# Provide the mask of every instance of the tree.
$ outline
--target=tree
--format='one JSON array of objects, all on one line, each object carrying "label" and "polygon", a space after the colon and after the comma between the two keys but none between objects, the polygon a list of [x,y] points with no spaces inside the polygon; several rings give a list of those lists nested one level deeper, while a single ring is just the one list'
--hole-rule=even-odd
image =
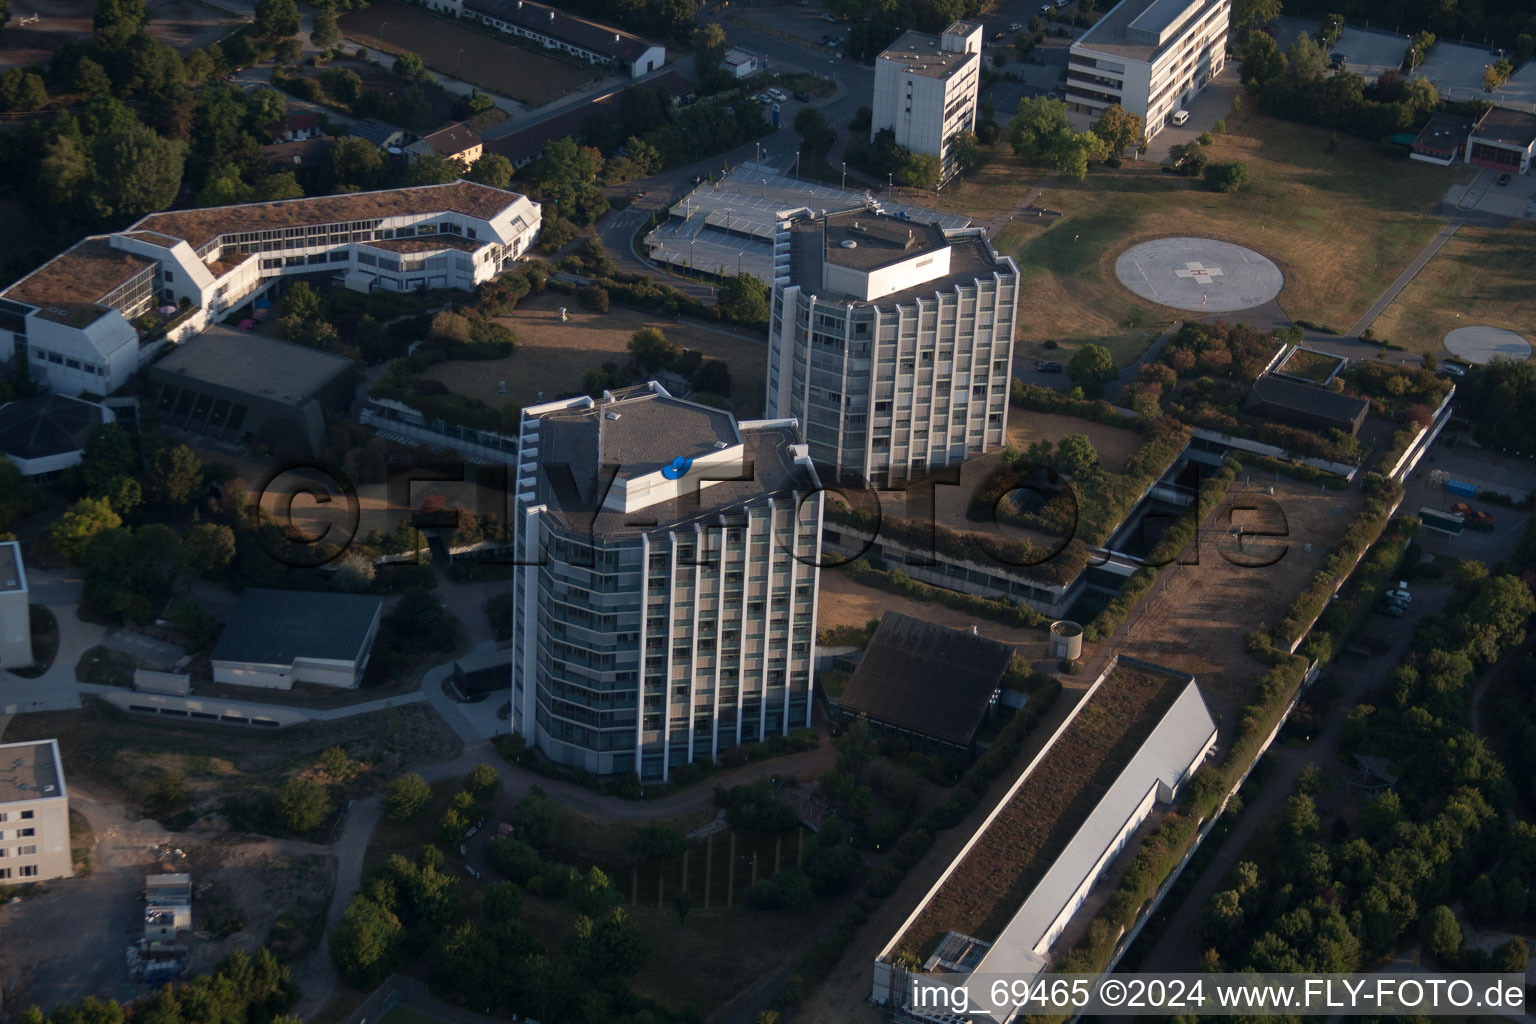
[{"label": "tree", "polygon": [[665,369],[671,366],[681,354],[682,349],[680,345],[667,339],[663,331],[654,327],[646,327],[634,333],[628,345],[628,352],[644,370],[649,371]]},{"label": "tree", "polygon": [[1237,30],[1271,23],[1280,17],[1282,9],[1281,0],[1234,0],[1231,16],[1231,25]]},{"label": "tree", "polygon": [[769,311],[767,288],[752,275],[742,273],[725,279],[719,288],[718,305],[723,317],[734,322],[749,325],[762,325],[767,323]]},{"label": "tree", "polygon": [[396,75],[409,81],[424,82],[430,80],[431,76],[423,60],[419,55],[409,52],[404,52],[397,57],[393,64],[392,69]]},{"label": "tree", "polygon": [[334,68],[322,73],[321,80],[325,89],[335,100],[348,106],[355,104],[362,93],[362,81],[357,72],[347,68]]},{"label": "tree", "polygon": [[156,773],[156,778],[146,801],[146,810],[155,817],[164,820],[178,815],[187,809],[192,795],[186,773],[176,768],[160,768]]},{"label": "tree", "polygon": [[253,197],[256,201],[267,202],[303,198],[305,193],[293,171],[282,170],[266,175],[258,181],[253,190]]},{"label": "tree", "polygon": [[169,506],[184,506],[198,496],[202,488],[202,465],[193,450],[185,445],[171,445],[154,450],[146,460],[145,479],[149,500]]},{"label": "tree", "polygon": [[274,809],[277,823],[284,831],[298,835],[307,834],[319,828],[331,811],[330,797],[325,787],[316,782],[298,777],[290,777],[278,792],[274,801]]},{"label": "tree", "polygon": [[1126,112],[1120,104],[1116,103],[1106,108],[1098,121],[1093,124],[1092,131],[1104,144],[1111,156],[1118,156],[1128,148],[1138,145],[1144,137],[1144,120],[1141,115]]},{"label": "tree", "polygon": [[11,111],[36,111],[46,106],[49,98],[43,79],[38,75],[15,67],[0,75],[0,110]]},{"label": "tree", "polygon": [[488,921],[493,924],[517,920],[521,914],[522,902],[522,890],[513,882],[504,880],[493,883],[486,891],[484,902],[484,910]]},{"label": "tree", "polygon": [[1099,458],[1093,443],[1086,435],[1072,434],[1064,437],[1057,442],[1056,463],[1061,470],[1071,475],[1078,476],[1099,464]]},{"label": "tree", "polygon": [[1461,928],[1454,914],[1448,906],[1441,904],[1429,909],[1421,922],[1420,938],[1429,954],[1443,961],[1454,963],[1458,956],[1462,941]]},{"label": "tree", "polygon": [[458,180],[464,172],[461,165],[456,161],[438,154],[433,153],[416,156],[412,161],[407,177],[408,184],[415,186],[446,184]]},{"label": "tree", "polygon": [[819,110],[807,104],[798,111],[793,122],[794,129],[803,141],[804,149],[811,154],[826,151],[833,143],[836,137],[835,133]]},{"label": "tree", "polygon": [[1096,344],[1090,343],[1084,345],[1075,352],[1068,362],[1065,371],[1068,377],[1088,394],[1097,395],[1102,393],[1104,383],[1117,376],[1113,358],[1108,349]]},{"label": "tree", "polygon": [[694,901],[691,891],[686,887],[681,889],[675,894],[673,902],[679,921],[680,926],[684,924],[693,906]]},{"label": "tree", "polygon": [[322,49],[330,49],[341,43],[342,37],[336,10],[323,8],[318,10],[314,16],[312,30],[309,37],[312,44]]},{"label": "tree", "polygon": [[418,814],[431,799],[431,791],[429,786],[420,774],[412,772],[398,777],[389,784],[383,795],[383,803],[388,817],[395,821],[406,821]]},{"label": "tree", "polygon": [[99,41],[112,48],[120,46],[142,29],[147,19],[147,6],[145,0],[98,0],[92,26]]},{"label": "tree", "polygon": [[478,763],[468,774],[466,778],[466,787],[475,800],[481,801],[488,800],[495,795],[500,785],[500,777],[494,768],[484,763]]},{"label": "tree", "polygon": [[1065,102],[1044,97],[1031,97],[1020,100],[1015,115],[1009,123],[1007,137],[1014,154],[1030,164],[1045,165],[1058,138],[1072,133],[1066,114]]},{"label": "tree", "polygon": [[553,802],[541,787],[535,786],[514,808],[510,820],[518,839],[538,849],[543,849],[551,843],[558,825],[558,812]]},{"label": "tree", "polygon": [[1210,162],[1204,169],[1204,175],[1207,185],[1217,192],[1229,193],[1237,191],[1247,184],[1248,178],[1246,166],[1241,160]]},{"label": "tree", "polygon": [[514,167],[507,158],[498,154],[484,154],[474,162],[466,176],[469,180],[492,187],[505,189],[509,186],[514,173]]},{"label": "tree", "polygon": [[295,0],[257,0],[254,11],[253,26],[258,36],[272,42],[293,36],[299,32],[301,20]]},{"label": "tree", "polygon": [[899,174],[910,186],[927,191],[937,190],[942,174],[942,166],[939,156],[927,153],[909,153],[905,159]]},{"label": "tree", "polygon": [[102,531],[120,527],[123,521],[113,510],[106,499],[96,498],[83,498],[78,501],[51,526],[48,532],[49,541],[60,554],[72,561],[79,562],[85,557],[91,538]]},{"label": "tree", "polygon": [[726,38],[723,29],[719,24],[711,22],[698,27],[691,34],[695,64],[695,72],[702,94],[709,94],[717,91],[728,82],[728,77],[721,67],[726,47]]},{"label": "tree", "polygon": [[1277,835],[1282,841],[1295,846],[1305,842],[1317,833],[1320,824],[1313,800],[1304,794],[1291,796],[1282,807],[1276,826]]},{"label": "tree", "polygon": [[1307,33],[1302,32],[1286,51],[1286,67],[1287,79],[1295,86],[1309,86],[1321,81],[1327,74],[1328,59],[1325,51],[1317,45]]},{"label": "tree", "polygon": [[227,524],[201,523],[190,528],[182,534],[181,541],[182,556],[187,566],[204,575],[230,564],[236,553],[236,543],[233,531]]},{"label": "tree", "polygon": [[956,133],[951,141],[953,159],[959,171],[968,174],[976,172],[984,165],[987,154],[982,150],[976,133],[967,129]]},{"label": "tree", "polygon": [[104,224],[130,220],[170,206],[181,184],[184,165],[184,145],[176,140],[162,138],[149,128],[135,121],[92,138],[89,143],[90,167],[111,170],[96,177],[85,191],[85,215],[91,223]]},{"label": "tree", "polygon": [[598,956],[599,971],[608,976],[627,977],[636,973],[644,964],[650,953],[650,941],[644,929],[630,918],[620,907],[615,906],[603,916],[594,929],[593,938]]},{"label": "tree", "polygon": [[594,918],[601,917],[617,907],[622,899],[606,874],[594,864],[585,874],[576,873],[567,889],[566,896],[571,906],[577,913]]},{"label": "tree", "polygon": [[362,138],[347,137],[339,140],[328,156],[322,175],[330,191],[344,191],[370,188],[377,184],[382,175],[384,167],[383,157],[378,148]]},{"label": "tree", "polygon": [[372,989],[382,981],[391,968],[403,931],[400,919],[380,904],[358,893],[349,902],[342,918],[332,933],[329,945],[330,954],[337,969],[354,987],[364,990]]}]

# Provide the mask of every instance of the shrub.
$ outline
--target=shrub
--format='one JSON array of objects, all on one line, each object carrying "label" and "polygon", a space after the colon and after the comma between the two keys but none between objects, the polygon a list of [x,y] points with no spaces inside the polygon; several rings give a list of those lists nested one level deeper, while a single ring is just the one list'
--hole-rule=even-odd
[{"label": "shrub", "polygon": [[599,313],[607,313],[610,308],[610,300],[609,293],[601,286],[594,284],[582,288],[578,293],[578,299],[586,308]]},{"label": "shrub", "polygon": [[419,773],[410,773],[394,779],[386,789],[382,799],[388,818],[397,821],[405,821],[413,817],[423,809],[431,797],[430,787]]}]

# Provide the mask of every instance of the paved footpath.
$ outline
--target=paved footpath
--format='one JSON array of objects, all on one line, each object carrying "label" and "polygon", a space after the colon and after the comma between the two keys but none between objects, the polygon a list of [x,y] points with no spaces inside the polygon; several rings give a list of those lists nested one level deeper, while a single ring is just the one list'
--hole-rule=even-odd
[{"label": "paved footpath", "polygon": [[1452,220],[1434,237],[1386,291],[1382,293],[1366,312],[1346,333],[1350,337],[1359,337],[1413,279],[1439,250],[1462,225],[1460,220]]}]

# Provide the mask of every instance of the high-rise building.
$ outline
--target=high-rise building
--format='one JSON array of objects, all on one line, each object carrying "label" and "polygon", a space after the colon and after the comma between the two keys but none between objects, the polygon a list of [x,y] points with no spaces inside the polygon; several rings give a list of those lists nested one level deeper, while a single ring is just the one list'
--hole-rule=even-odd
[{"label": "high-rise building", "polygon": [[1127,112],[1143,116],[1147,138],[1153,136],[1167,124],[1170,117],[1202,89],[1224,67],[1231,8],[1231,0],[1122,0],[1070,46],[1066,88],[1069,108],[1097,119],[1110,105],[1118,104]]},{"label": "high-rise building", "polygon": [[980,228],[949,230],[864,209],[811,215],[807,210],[782,222],[778,237],[779,263],[772,294],[766,407],[769,415],[796,418],[802,425],[813,460],[842,480],[885,486],[924,475],[1004,444],[1019,280],[1013,260],[994,251]]},{"label": "high-rise building", "polygon": [[0,886],[72,876],[67,793],[57,740],[45,740],[0,744]]},{"label": "high-rise building", "polygon": [[738,422],[731,414],[673,397],[655,384],[524,408],[520,429],[512,532],[519,565],[513,583],[511,728],[554,761],[602,775],[637,771],[644,780],[666,780],[677,766],[810,725],[822,516],[820,484],[793,419]]},{"label": "high-rise building", "polygon": [[945,179],[953,173],[952,139],[961,130],[973,130],[976,122],[983,30],[979,23],[955,21],[938,37],[915,31],[906,32],[876,58],[871,125],[871,140],[883,129],[892,129],[897,144],[911,151],[940,157]]},{"label": "high-rise building", "polygon": [[24,669],[34,666],[34,657],[31,642],[29,595],[26,575],[19,542],[14,541],[0,542],[0,669]]}]

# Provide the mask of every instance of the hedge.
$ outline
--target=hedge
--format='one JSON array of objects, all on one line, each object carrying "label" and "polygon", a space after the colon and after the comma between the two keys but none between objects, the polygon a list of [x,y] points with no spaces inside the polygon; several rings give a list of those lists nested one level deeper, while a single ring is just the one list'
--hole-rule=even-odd
[{"label": "hedge", "polygon": [[1095,400],[1076,398],[1065,392],[1024,382],[1014,377],[1010,389],[1010,401],[1013,406],[1042,412],[1065,414],[1103,424],[1132,429],[1143,429],[1148,421],[1139,417],[1129,416],[1119,413],[1111,403],[1102,399]]},{"label": "hedge", "polygon": [[1048,618],[1026,605],[1010,601],[967,594],[923,583],[899,571],[884,571],[873,568],[866,560],[861,559],[848,565],[848,576],[856,582],[922,601],[940,603],[947,607],[1022,628],[1037,628],[1049,623]]},{"label": "hedge", "polygon": [[1313,467],[1304,463],[1288,461],[1265,455],[1244,453],[1243,460],[1246,467],[1251,470],[1278,473],[1307,483],[1318,484],[1331,490],[1340,491],[1346,490],[1351,485],[1351,479],[1342,475]]}]

